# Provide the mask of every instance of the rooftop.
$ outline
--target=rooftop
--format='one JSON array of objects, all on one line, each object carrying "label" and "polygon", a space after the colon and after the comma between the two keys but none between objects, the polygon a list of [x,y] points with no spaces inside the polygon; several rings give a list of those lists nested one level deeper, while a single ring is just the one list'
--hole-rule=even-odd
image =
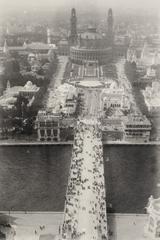
[{"label": "rooftop", "polygon": [[151,125],[150,121],[147,119],[145,115],[137,114],[132,114],[128,115],[128,116],[124,118],[125,123],[130,125],[134,124],[132,125]]},{"label": "rooftop", "polygon": [[0,107],[11,109],[13,108],[14,104],[17,100],[17,98],[12,96],[1,96],[0,99]]},{"label": "rooftop", "polygon": [[[53,44],[49,44],[41,42],[31,42],[33,43],[25,44],[22,46],[8,46],[8,50],[10,50],[25,51],[26,49],[37,50],[47,50],[56,48],[57,47]],[[0,47],[0,51],[3,51],[3,47]]]},{"label": "rooftop", "polygon": [[37,92],[40,88],[35,85],[30,81],[28,81],[22,89],[21,91],[22,91],[25,92],[23,91],[29,92],[27,91],[32,92]]},{"label": "rooftop", "polygon": [[102,39],[103,38],[101,34],[100,34],[95,31],[91,31],[88,29],[87,31],[81,34],[81,38],[84,39],[94,40],[98,39]]}]

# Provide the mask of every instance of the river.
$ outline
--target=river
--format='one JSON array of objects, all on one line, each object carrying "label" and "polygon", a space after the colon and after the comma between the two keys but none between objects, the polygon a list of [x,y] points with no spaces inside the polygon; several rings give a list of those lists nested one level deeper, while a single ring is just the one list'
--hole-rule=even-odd
[{"label": "river", "polygon": [[[52,145],[52,146],[43,145],[41,146],[0,146],[0,210],[13,210],[18,211],[22,210],[33,211],[63,211],[64,206],[64,202],[69,170],[72,150],[71,146]],[[160,181],[160,146],[110,146],[104,146],[104,160],[105,168],[106,190],[107,202],[112,204],[112,211],[119,213],[143,213],[146,205],[148,197],[152,194],[155,197],[160,196],[160,189],[157,185]]]}]

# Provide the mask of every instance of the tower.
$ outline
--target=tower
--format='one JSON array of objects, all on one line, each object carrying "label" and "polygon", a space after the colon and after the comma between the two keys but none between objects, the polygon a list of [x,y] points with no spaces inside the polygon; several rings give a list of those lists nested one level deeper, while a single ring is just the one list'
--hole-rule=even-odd
[{"label": "tower", "polygon": [[75,8],[72,8],[71,12],[70,27],[70,43],[71,45],[75,45],[77,42],[77,36],[78,38],[77,33],[77,21],[76,12]]},{"label": "tower", "polygon": [[108,20],[107,18],[108,24],[108,33],[113,33],[113,13],[111,7],[108,11]]},{"label": "tower", "polygon": [[160,62],[159,54],[158,51],[155,51],[154,55],[152,59],[152,65],[158,65]]},{"label": "tower", "polygon": [[3,50],[3,60],[7,60],[8,59],[11,57],[9,48],[7,42],[6,38],[4,43]]},{"label": "tower", "polygon": [[7,55],[9,54],[9,50],[6,39],[5,40],[3,48],[3,53]]},{"label": "tower", "polygon": [[143,59],[146,58],[148,54],[148,50],[149,51],[147,42],[145,42],[141,53],[141,60],[145,60]]},{"label": "tower", "polygon": [[11,88],[10,81],[8,79],[7,84],[6,90],[9,90]]},{"label": "tower", "polygon": [[107,21],[108,25],[107,28],[108,26],[107,31],[109,43],[110,44],[114,43],[113,42],[113,13],[111,7],[108,11],[108,16]]},{"label": "tower", "polygon": [[23,46],[26,50],[27,49],[27,45],[26,41],[24,41]]},{"label": "tower", "polygon": [[51,33],[49,28],[47,28],[47,43],[50,44],[51,44]]}]

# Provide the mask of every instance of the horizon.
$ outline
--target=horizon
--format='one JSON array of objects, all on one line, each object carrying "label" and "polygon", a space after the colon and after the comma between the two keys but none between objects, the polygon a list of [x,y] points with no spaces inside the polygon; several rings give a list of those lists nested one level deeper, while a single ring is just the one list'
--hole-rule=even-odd
[{"label": "horizon", "polygon": [[74,7],[75,8],[80,10],[78,11],[83,11],[89,8],[92,9],[102,10],[106,8],[113,8],[120,11],[129,10],[133,10],[133,11],[137,9],[144,11],[155,11],[155,10],[160,12],[160,4],[159,0],[146,0],[148,1],[142,0],[130,0],[99,0],[88,0],[84,2],[84,0],[53,0],[16,0],[12,1],[8,0],[0,0],[0,8],[2,12],[23,10],[30,11],[39,10],[37,11],[51,10],[55,11],[64,8],[64,10]]}]

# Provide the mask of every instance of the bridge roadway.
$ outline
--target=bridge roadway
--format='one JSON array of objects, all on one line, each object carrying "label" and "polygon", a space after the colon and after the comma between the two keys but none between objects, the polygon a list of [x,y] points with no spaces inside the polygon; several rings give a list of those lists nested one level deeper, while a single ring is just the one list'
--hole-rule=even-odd
[{"label": "bridge roadway", "polygon": [[105,192],[104,179],[103,156],[103,151],[101,137],[101,132],[99,128],[99,122],[95,119],[84,119],[78,121],[77,126],[75,133],[75,138],[74,142],[71,162],[69,179],[66,197],[64,214],[64,218],[61,227],[61,239],[73,239],[77,238],[81,240],[91,240],[108,239],[107,234],[107,220],[106,211]]}]

